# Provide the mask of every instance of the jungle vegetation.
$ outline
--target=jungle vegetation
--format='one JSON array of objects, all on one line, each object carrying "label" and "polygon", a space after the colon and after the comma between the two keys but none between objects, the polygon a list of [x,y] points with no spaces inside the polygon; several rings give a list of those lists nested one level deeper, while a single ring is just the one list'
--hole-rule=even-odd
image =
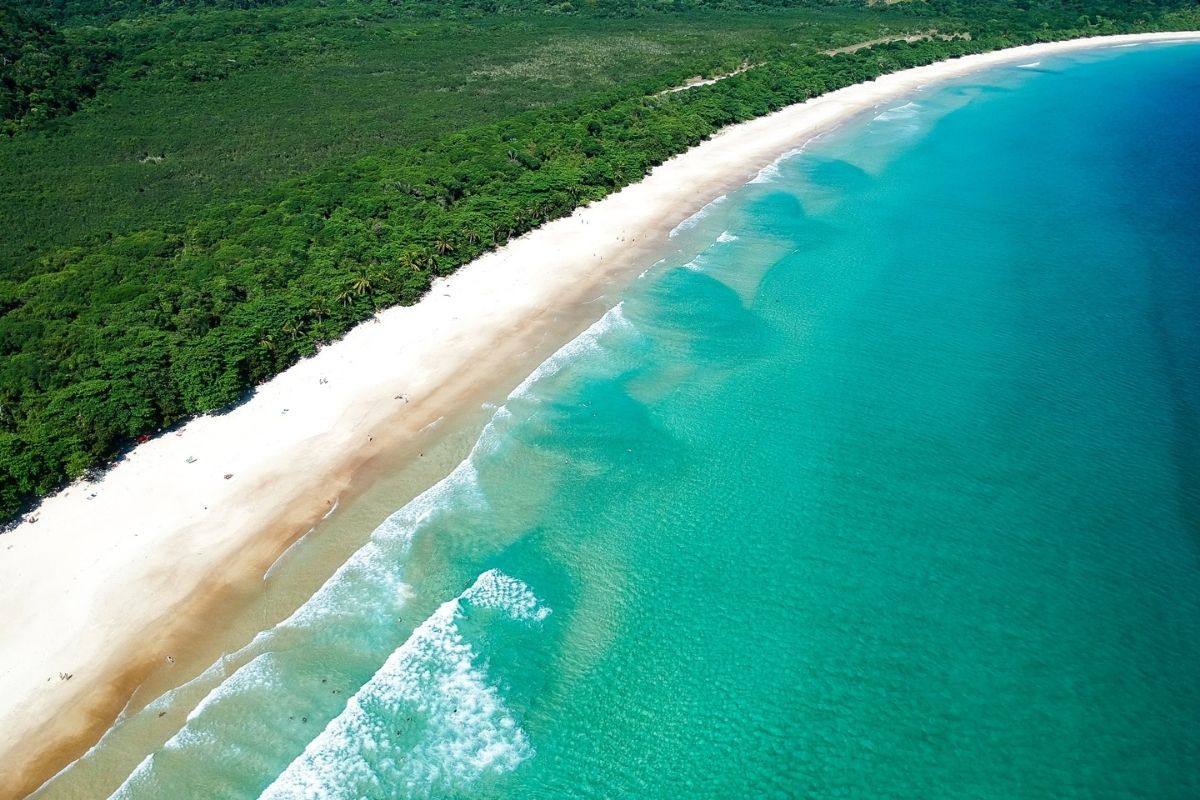
[{"label": "jungle vegetation", "polygon": [[[654,166],[732,123],[897,69],[1021,43],[1102,33],[1197,27],[1196,0],[913,0],[885,5],[777,0],[216,0],[8,0],[0,18],[0,516],[11,516],[39,496],[111,461],[136,437],[238,402],[249,390],[386,306],[418,301],[433,280],[512,238],[643,177]],[[823,51],[875,38],[931,30],[971,37],[888,43],[832,56]],[[659,94],[691,76],[719,74],[754,64],[733,78],[680,92]]]}]

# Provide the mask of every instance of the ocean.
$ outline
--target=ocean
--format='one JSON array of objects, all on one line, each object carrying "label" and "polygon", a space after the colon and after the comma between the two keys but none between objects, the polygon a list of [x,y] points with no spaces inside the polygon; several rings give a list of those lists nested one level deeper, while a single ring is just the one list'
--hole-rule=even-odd
[{"label": "ocean", "polygon": [[[1200,127],[1200,45],[1106,48],[996,69],[923,89],[808,143],[675,229],[669,254],[612,299],[610,310],[492,409],[468,456],[437,484],[395,511],[309,600],[188,686],[128,715],[91,754],[42,790],[41,797],[95,796],[102,784],[118,798],[1136,798],[1200,798]],[[184,703],[188,717],[146,756],[121,735]]]}]

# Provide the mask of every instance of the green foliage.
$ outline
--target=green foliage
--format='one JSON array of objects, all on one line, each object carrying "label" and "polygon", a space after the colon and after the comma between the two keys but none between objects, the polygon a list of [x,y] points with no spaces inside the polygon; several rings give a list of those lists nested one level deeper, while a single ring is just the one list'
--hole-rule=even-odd
[{"label": "green foliage", "polygon": [[605,92],[633,93],[664,88],[696,74],[722,72],[792,46],[810,53],[824,47],[835,29],[869,39],[880,32],[876,14],[796,11],[777,15],[663,15],[632,21],[557,15],[498,15],[469,20],[393,17],[361,3],[324,9],[295,7],[148,15],[74,33],[124,54],[110,67],[104,90],[80,112],[0,144],[0,276],[25,275],[35,257],[56,246],[68,246],[146,226],[176,224],[217,200],[250,191],[265,191],[289,178],[391,148],[430,141],[464,127]]},{"label": "green foliage", "polygon": [[[364,28],[382,53],[402,42],[449,72],[461,91],[442,91],[443,83],[421,83],[433,67],[377,56],[412,82],[398,97],[420,98],[409,119],[383,116],[365,127],[379,134],[383,119],[408,125],[403,136],[363,141],[337,154],[361,157],[313,172],[330,153],[308,153],[302,175],[281,181],[277,172],[258,179],[259,188],[203,207],[182,201],[158,218],[148,212],[140,225],[118,224],[102,214],[49,248],[27,235],[23,251],[9,253],[0,282],[0,513],[13,514],[21,504],[110,459],[135,436],[235,402],[251,389],[386,306],[417,302],[436,275],[445,275],[490,248],[643,177],[653,167],[725,126],[837,88],[929,61],[1031,41],[1158,24],[1157,12],[1117,22],[1088,5],[1044,11],[1016,14],[1005,4],[963,6],[931,0],[897,13],[919,20],[903,30],[926,30],[935,14],[940,30],[968,30],[973,38],[883,45],[833,57],[817,54],[848,27],[876,37],[881,33],[874,10],[835,13],[872,14],[868,29],[820,24],[824,11],[792,16],[670,16],[633,28],[572,12],[454,22],[434,18],[398,23],[388,17]],[[90,117],[111,123],[116,105],[169,97],[174,83],[205,87],[168,62],[197,40],[240,49],[238,35],[178,24],[179,16],[148,14],[116,22],[115,41],[139,41],[143,56],[122,59],[111,95],[64,122],[55,135],[20,133],[5,153],[68,152],[78,130],[100,148]],[[369,53],[360,35],[300,8],[217,11],[204,19],[242,19],[264,44],[261,63],[226,77],[219,97],[237,96],[237,82],[264,75],[282,82],[296,65],[318,64],[326,79],[347,52]],[[678,93],[658,93],[690,74],[741,65],[751,55],[756,66],[724,81]],[[169,164],[188,131],[171,129],[159,145],[139,144],[147,172]],[[622,84],[603,65],[638,35],[642,48],[628,63],[651,63]],[[231,127],[253,112],[248,95],[231,107],[202,91],[188,94],[207,114],[224,107]],[[329,42],[288,61],[287,48],[271,51],[273,18],[284,41],[295,35]],[[714,43],[720,38],[738,45],[704,57],[672,41]],[[569,102],[529,101],[547,81]],[[208,145],[229,159],[229,139],[208,132]],[[327,114],[300,126],[305,133],[336,122]],[[52,204],[70,202],[70,192],[46,190]],[[168,198],[185,178],[176,172],[163,191]],[[279,149],[258,144],[252,164]],[[277,120],[261,128],[291,141]],[[50,225],[51,210],[35,210],[31,218]],[[557,38],[553,49],[539,49],[548,34]],[[452,50],[433,46],[452,34]],[[178,46],[160,43],[173,30]],[[102,184],[93,170],[79,178]],[[478,13],[465,2],[456,11]],[[583,78],[565,78],[574,66]]]},{"label": "green foliage", "polygon": [[24,128],[38,125],[48,120],[74,111],[87,99],[94,95],[101,81],[105,65],[112,55],[101,47],[76,47],[68,44],[62,34],[47,23],[31,19],[11,8],[0,6],[0,134],[11,135]]}]

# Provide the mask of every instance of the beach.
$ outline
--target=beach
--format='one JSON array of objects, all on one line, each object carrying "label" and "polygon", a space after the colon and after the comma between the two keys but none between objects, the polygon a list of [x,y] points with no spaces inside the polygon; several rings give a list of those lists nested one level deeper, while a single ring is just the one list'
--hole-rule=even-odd
[{"label": "beach", "polygon": [[590,301],[629,282],[653,259],[678,223],[810,139],[915,88],[1004,63],[1022,63],[1070,50],[1197,38],[1200,34],[1164,33],[1050,43],[973,56],[884,76],[725,130],[709,141],[663,164],[642,182],[543,227],[441,279],[417,306],[388,310],[261,387],[248,401],[225,414],[202,417],[135,448],[96,484],[78,483],[44,502],[28,521],[0,538],[0,722],[0,796],[22,797],[87,749],[112,722],[139,683],[169,662],[178,639],[231,613],[278,556],[363,479],[365,464],[404,449],[418,433],[442,417],[508,391],[544,357],[600,315]]}]

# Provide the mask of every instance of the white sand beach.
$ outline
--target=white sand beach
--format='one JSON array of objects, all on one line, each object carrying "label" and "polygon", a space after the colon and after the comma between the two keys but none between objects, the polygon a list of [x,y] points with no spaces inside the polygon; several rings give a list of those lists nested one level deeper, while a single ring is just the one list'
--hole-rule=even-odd
[{"label": "white sand beach", "polygon": [[931,83],[1001,64],[1026,64],[1064,51],[1200,38],[1200,32],[1104,37],[1022,47],[947,61],[886,76],[732,127],[655,169],[645,180],[522,237],[437,282],[420,304],[388,310],[259,388],[250,400],[223,415],[202,417],[137,447],[95,484],[78,483],[43,502],[34,515],[0,540],[0,798],[24,796],[95,743],[148,673],[165,663],[174,640],[201,625],[220,625],[214,613],[234,613],[247,576],[258,578],[283,550],[324,515],[370,459],[403,447],[417,432],[452,410],[512,388],[534,364],[525,363],[559,331],[554,319],[635,278],[676,224],[812,137],[857,114]]}]

